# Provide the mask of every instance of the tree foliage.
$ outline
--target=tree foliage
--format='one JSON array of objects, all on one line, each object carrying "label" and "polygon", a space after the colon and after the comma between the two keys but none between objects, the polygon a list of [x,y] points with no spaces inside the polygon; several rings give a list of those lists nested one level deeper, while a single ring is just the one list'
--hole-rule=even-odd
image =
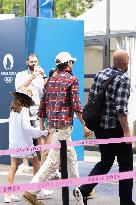
[{"label": "tree foliage", "polygon": [[[93,0],[54,0],[54,17],[60,18],[64,18],[75,17],[81,14],[87,9],[91,8],[93,5]],[[25,0],[0,0],[0,13],[10,14],[15,12],[16,16],[24,16],[24,10]]]},{"label": "tree foliage", "polygon": [[24,0],[0,0],[0,13],[3,14],[1,13],[6,14],[10,14],[15,13],[17,17],[18,16],[24,16]]},{"label": "tree foliage", "polygon": [[71,17],[75,17],[85,12],[87,9],[92,8],[93,4],[93,0],[54,0],[54,17],[64,18]]}]

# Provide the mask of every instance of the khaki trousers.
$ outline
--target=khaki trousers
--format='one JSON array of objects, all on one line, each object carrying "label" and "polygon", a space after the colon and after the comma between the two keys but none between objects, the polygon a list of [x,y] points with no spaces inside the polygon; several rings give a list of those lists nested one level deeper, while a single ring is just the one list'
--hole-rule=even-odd
[{"label": "khaki trousers", "polygon": [[[33,178],[31,182],[32,183],[44,181],[46,181],[50,179],[55,170],[59,168],[60,160],[60,149],[50,149],[47,159],[44,162],[38,171]],[[77,163],[77,158],[76,153],[74,147],[68,146],[67,149],[67,160],[69,178],[72,177],[72,178],[77,177],[79,177],[79,175]],[[72,131],[71,127],[66,127],[68,128],[58,129],[51,129],[50,132],[52,136],[52,143],[54,144],[61,140],[71,141],[71,133]]]},{"label": "khaki trousers", "polygon": [[[48,156],[49,150],[47,149],[48,150],[43,150],[41,154],[41,162],[40,166],[42,166],[42,165],[47,158]],[[50,133],[47,138],[42,139],[42,144],[51,144],[52,142],[52,136]]]}]

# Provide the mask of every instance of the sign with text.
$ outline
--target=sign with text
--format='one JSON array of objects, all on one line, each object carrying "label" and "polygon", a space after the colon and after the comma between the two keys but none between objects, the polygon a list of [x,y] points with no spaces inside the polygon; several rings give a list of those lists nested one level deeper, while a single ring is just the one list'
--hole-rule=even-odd
[{"label": "sign with text", "polygon": [[[31,53],[35,53],[38,57],[40,66],[44,69],[47,76],[51,68],[55,67],[55,58],[58,53],[64,51],[68,52],[77,59],[76,63],[74,64],[73,73],[80,81],[80,96],[83,105],[84,93],[84,38],[83,21],[46,18],[25,17],[20,18],[16,18],[8,20],[4,20],[0,21],[0,35],[1,33],[0,42],[0,93],[1,97],[0,104],[0,119],[5,119],[9,118],[9,111],[12,98],[11,92],[15,90],[14,84],[16,73],[26,69],[25,63],[27,56]],[[0,150],[8,148],[8,123],[2,124],[0,126],[1,137],[0,138]],[[74,120],[74,126],[72,138],[75,140],[83,139],[83,130],[81,125],[79,121],[76,117]],[[83,146],[76,148],[78,159],[81,160],[84,158],[84,150]],[[8,156],[4,156],[0,159],[0,163],[5,163],[9,162]]]},{"label": "sign with text", "polygon": [[[20,18],[17,19],[15,18],[11,19],[3,20],[0,21],[0,97],[1,95],[0,102],[0,119],[8,119],[9,117],[10,104],[11,104],[12,98],[11,91],[12,93],[15,89],[14,83],[16,74],[19,70],[24,68],[25,62],[25,38],[24,31],[25,27],[24,20]],[[7,149],[8,147],[8,123],[2,124],[4,123],[0,124],[0,131],[1,135],[0,140],[0,149]],[[8,163],[10,159],[9,156],[4,156],[0,159],[0,163]]]}]

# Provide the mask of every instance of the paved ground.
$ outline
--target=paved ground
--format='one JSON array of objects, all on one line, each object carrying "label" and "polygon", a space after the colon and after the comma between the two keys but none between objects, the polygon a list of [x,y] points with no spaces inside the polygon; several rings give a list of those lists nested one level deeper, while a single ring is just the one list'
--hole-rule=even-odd
[{"label": "paved ground", "polygon": [[[100,184],[96,187],[96,195],[94,199],[92,199],[88,200],[88,205],[97,205],[101,204],[106,205],[119,205],[118,188],[118,182],[110,182],[106,183]],[[99,152],[95,152],[85,151],[85,161],[79,162],[80,177],[81,176],[87,176],[90,170],[99,159]],[[62,205],[61,189],[55,189],[53,195],[52,195],[44,201],[45,205]],[[31,170],[29,173],[21,175],[17,175],[15,178],[15,183],[26,183],[30,181],[32,177],[32,175]],[[10,166],[4,165],[0,165],[0,184],[6,184],[6,178],[9,167]],[[72,192],[73,188],[71,186],[70,189],[70,200],[69,205],[74,205],[76,204],[73,197]],[[136,203],[136,179],[134,179],[133,199],[134,199]],[[27,201],[26,203],[22,198],[21,202],[12,203],[12,205],[27,205]],[[118,167],[116,162],[115,162],[112,168],[111,172],[118,172]],[[0,193],[0,205],[4,205],[3,201],[3,197]],[[136,155],[134,155],[134,168],[136,171]],[[16,194],[21,196],[21,192]]]}]

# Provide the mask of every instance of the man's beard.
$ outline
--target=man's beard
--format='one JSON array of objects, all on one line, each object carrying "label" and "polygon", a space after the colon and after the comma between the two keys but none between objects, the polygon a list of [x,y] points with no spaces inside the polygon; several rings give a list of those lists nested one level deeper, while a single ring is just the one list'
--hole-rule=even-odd
[{"label": "man's beard", "polygon": [[128,71],[128,67],[127,66],[124,70],[124,73]]},{"label": "man's beard", "polygon": [[31,71],[35,71],[34,70],[35,65],[31,65],[33,66],[28,66]]},{"label": "man's beard", "polygon": [[72,67],[69,67],[69,72],[72,73]]}]

